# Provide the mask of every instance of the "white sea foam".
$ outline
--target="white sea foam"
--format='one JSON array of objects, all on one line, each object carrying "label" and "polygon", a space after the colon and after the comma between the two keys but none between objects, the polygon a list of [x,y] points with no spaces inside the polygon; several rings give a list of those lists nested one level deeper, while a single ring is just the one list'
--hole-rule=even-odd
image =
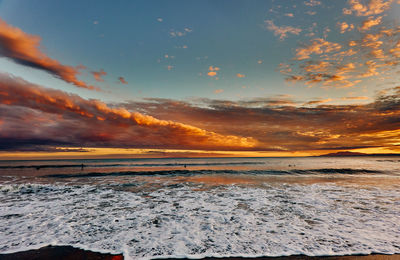
[{"label": "white sea foam", "polygon": [[275,256],[296,254],[317,255],[331,255],[365,253],[400,253],[400,189],[391,189],[348,187],[331,184],[293,185],[281,184],[252,187],[236,186],[220,186],[202,190],[192,185],[182,184],[149,191],[131,192],[121,190],[110,184],[98,186],[91,185],[11,184],[0,186],[0,252],[7,253],[40,247],[47,244],[60,245],[71,245],[102,252],[123,253],[128,258],[148,258],[172,256],[189,256],[193,257],[216,256]]}]

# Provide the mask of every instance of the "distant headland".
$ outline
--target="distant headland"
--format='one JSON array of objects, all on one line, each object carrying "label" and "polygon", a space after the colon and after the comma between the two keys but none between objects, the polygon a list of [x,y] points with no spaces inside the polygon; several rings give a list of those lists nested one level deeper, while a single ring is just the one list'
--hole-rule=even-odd
[{"label": "distant headland", "polygon": [[357,152],[343,151],[340,152],[332,153],[321,155],[317,156],[320,157],[339,157],[356,156],[400,156],[400,154],[392,153],[379,153],[369,154]]}]

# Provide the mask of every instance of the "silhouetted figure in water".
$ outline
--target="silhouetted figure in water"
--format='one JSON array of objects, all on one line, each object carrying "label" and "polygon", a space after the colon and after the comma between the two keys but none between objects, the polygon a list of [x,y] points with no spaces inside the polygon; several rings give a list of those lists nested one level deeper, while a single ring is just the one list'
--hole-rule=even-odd
[{"label": "silhouetted figure in water", "polygon": [[184,166],[185,169],[187,167],[185,163]]},{"label": "silhouetted figure in water", "polygon": [[81,170],[84,170],[85,165],[83,164],[81,164]]},{"label": "silhouetted figure in water", "polygon": [[40,166],[36,166],[36,170],[40,170],[41,167]]}]

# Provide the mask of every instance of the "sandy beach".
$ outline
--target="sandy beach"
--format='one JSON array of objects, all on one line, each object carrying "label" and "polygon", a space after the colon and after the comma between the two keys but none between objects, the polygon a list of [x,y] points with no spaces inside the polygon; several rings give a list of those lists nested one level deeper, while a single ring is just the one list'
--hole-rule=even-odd
[{"label": "sandy beach", "polygon": [[52,259],[65,260],[82,260],[86,259],[91,260],[120,260],[124,259],[123,254],[117,255],[100,253],[86,250],[80,249],[70,246],[50,246],[43,247],[39,249],[34,250],[30,250],[13,253],[7,254],[0,254],[0,259],[3,260],[48,260]]}]

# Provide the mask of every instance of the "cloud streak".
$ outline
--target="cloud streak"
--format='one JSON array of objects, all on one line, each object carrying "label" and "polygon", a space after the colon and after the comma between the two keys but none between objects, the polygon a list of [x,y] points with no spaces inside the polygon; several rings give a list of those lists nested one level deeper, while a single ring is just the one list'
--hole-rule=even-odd
[{"label": "cloud streak", "polygon": [[[145,113],[151,113],[165,120],[174,120],[197,125],[221,133],[250,136],[258,140],[259,144],[253,150],[276,151],[324,150],[354,149],[359,148],[384,147],[398,151],[400,138],[397,131],[400,127],[400,97],[397,93],[378,97],[375,101],[365,104],[337,105],[326,105],[332,99],[322,99],[306,102],[297,102],[287,98],[275,98],[235,101],[203,99],[191,102],[163,99],[150,99],[146,101],[126,103],[125,107],[131,109],[137,109]],[[354,97],[350,101],[366,100],[366,97]]]},{"label": "cloud streak", "polygon": [[92,90],[100,90],[97,87],[90,85],[83,81],[76,77],[80,74],[79,69],[83,66],[74,67],[62,64],[58,61],[49,57],[40,50],[40,46],[41,38],[38,36],[28,34],[16,27],[10,25],[0,18],[0,56],[5,57],[19,64],[45,71],[58,78],[74,85],[80,88],[84,88]]},{"label": "cloud streak", "polygon": [[[242,150],[253,148],[257,143],[255,139],[231,135],[220,134],[202,129],[198,127],[169,120],[163,120],[138,112],[132,112],[120,107],[112,107],[98,100],[86,100],[76,95],[70,94],[57,90],[44,88],[6,74],[0,74],[0,103],[1,109],[0,140],[15,140],[22,136],[21,140],[30,140],[31,144],[43,142],[44,144],[48,143],[55,144],[83,145],[97,147],[166,148],[189,149],[225,149]],[[35,131],[31,131],[34,125]]]},{"label": "cloud streak", "polygon": [[[320,99],[303,102],[293,100],[287,96],[272,98],[263,98],[235,101],[204,99],[197,99],[189,102],[165,99],[149,99],[141,101],[110,105],[96,100],[89,100],[57,90],[44,88],[6,74],[0,74],[0,141],[2,150],[16,150],[31,147],[95,147],[142,148],[225,150],[282,151],[331,150],[382,147],[398,151],[400,120],[400,98],[398,89],[394,88],[386,94],[367,104],[337,105],[328,105],[329,99]],[[363,96],[342,98],[345,102],[367,100]]]}]

